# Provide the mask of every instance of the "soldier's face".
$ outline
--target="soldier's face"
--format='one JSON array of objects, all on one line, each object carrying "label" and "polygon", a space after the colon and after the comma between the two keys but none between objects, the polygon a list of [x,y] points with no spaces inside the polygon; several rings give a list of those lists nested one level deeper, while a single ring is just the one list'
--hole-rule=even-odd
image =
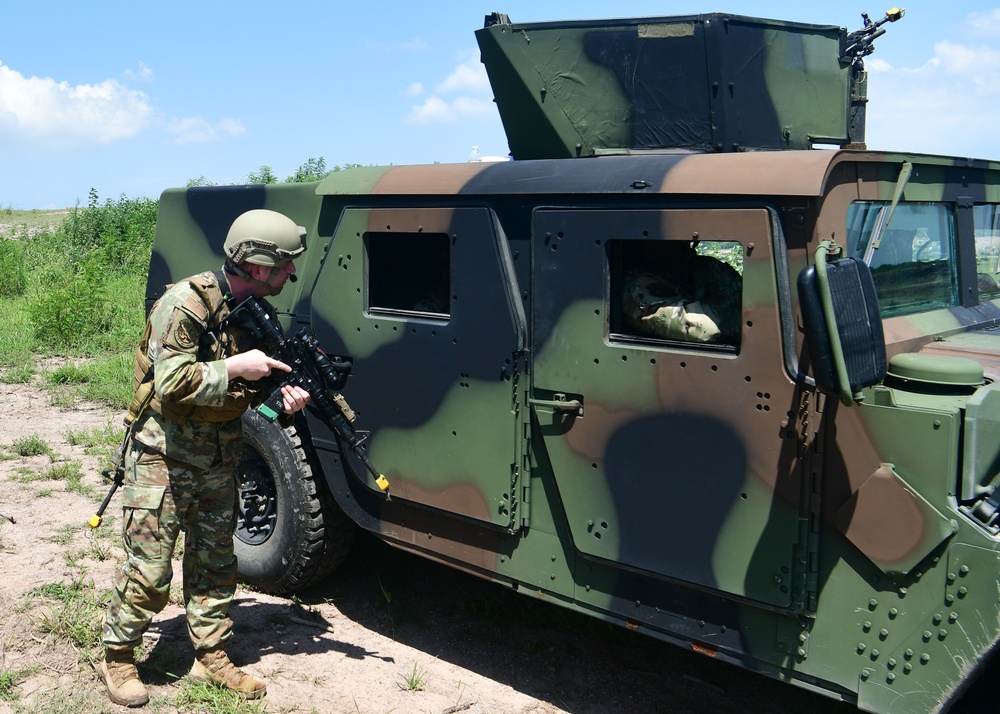
[{"label": "soldier's face", "polygon": [[264,294],[257,297],[263,297],[269,295],[274,296],[279,294],[288,280],[290,276],[294,274],[296,270],[293,261],[289,260],[274,267],[268,266],[254,266],[254,277],[265,285],[257,286]]}]

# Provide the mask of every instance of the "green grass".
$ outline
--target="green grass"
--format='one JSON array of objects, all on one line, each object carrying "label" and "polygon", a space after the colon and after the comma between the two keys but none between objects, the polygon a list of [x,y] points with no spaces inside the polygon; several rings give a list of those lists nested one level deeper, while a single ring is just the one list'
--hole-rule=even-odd
[{"label": "green grass", "polygon": [[36,587],[29,591],[27,597],[41,602],[33,617],[34,626],[41,632],[67,642],[83,651],[85,658],[94,661],[99,657],[101,630],[104,608],[95,592],[93,583],[79,578],[68,582],[56,582]]},{"label": "green grass", "polygon": [[52,452],[51,448],[44,439],[35,434],[15,440],[11,448],[14,453],[21,457],[27,457],[46,454],[51,456]]},{"label": "green grass", "polygon": [[15,702],[19,700],[18,686],[29,677],[40,671],[41,667],[37,665],[31,665],[31,666],[19,668],[0,668],[0,701]]},{"label": "green grass", "polygon": [[36,233],[40,231],[49,231],[61,225],[69,214],[70,208],[52,211],[48,210],[15,210],[11,208],[1,208],[0,213],[0,223],[10,227],[0,227],[0,235],[10,237],[17,237],[27,233]]},{"label": "green grass", "polygon": [[178,710],[184,712],[210,712],[214,714],[263,714],[268,711],[266,699],[250,700],[243,699],[235,692],[211,683],[199,683],[189,679],[183,679],[180,683],[180,691],[175,698],[174,703]]},{"label": "green grass", "polygon": [[67,406],[82,399],[124,408],[132,397],[132,355],[141,334],[145,316],[145,285],[158,206],[154,200],[121,198],[101,202],[93,189],[86,207],[77,207],[55,216],[52,212],[0,210],[0,223],[9,225],[0,231],[0,325],[0,380],[10,383],[29,383],[35,374],[34,363],[40,358],[56,355],[87,359],[60,367],[41,380],[55,406]]},{"label": "green grass", "polygon": [[419,668],[419,663],[415,662],[411,672],[400,675],[403,681],[403,685],[399,685],[404,689],[410,691],[422,691],[426,683],[426,672]]}]

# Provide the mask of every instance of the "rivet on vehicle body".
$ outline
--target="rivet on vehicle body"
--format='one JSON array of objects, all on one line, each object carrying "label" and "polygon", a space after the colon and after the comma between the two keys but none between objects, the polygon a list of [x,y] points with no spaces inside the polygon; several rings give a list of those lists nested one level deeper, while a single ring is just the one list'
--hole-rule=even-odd
[{"label": "rivet on vehicle body", "polygon": [[898,609],[894,607],[889,609],[889,618],[893,618],[897,617],[898,613]]},{"label": "rivet on vehicle body", "polygon": [[872,625],[871,621],[865,621],[862,626],[864,631],[869,632],[872,626]]},{"label": "rivet on vehicle body", "polygon": [[957,612],[950,612],[949,615],[949,622],[953,623],[957,622],[959,616]]},{"label": "rivet on vehicle body", "polygon": [[939,639],[944,639],[946,638],[948,633],[947,629],[942,628],[941,630],[940,628],[938,635]]},{"label": "rivet on vehicle body", "polygon": [[856,649],[857,649],[858,653],[863,653],[867,647],[867,645],[863,642],[859,642]]},{"label": "rivet on vehicle body", "polygon": [[866,679],[871,676],[871,671],[868,669],[863,669],[861,672],[861,677],[862,679]]},{"label": "rivet on vehicle body", "polygon": [[921,662],[925,664],[930,661],[930,655],[927,653],[923,653],[921,656]]},{"label": "rivet on vehicle body", "polygon": [[943,618],[941,614],[937,613],[932,617],[932,621],[935,625],[940,624]]},{"label": "rivet on vehicle body", "polygon": [[959,597],[964,597],[966,596],[968,592],[967,588],[963,586],[959,588],[957,592],[958,592]]},{"label": "rivet on vehicle body", "polygon": [[965,565],[961,565],[960,571],[963,576],[967,574],[970,570],[969,566]]},{"label": "rivet on vehicle body", "polygon": [[891,672],[887,674],[887,681],[890,682],[894,681],[896,677],[895,673]]},{"label": "rivet on vehicle body", "polygon": [[876,609],[878,603],[877,599],[873,598],[869,600],[869,609],[872,610]]}]

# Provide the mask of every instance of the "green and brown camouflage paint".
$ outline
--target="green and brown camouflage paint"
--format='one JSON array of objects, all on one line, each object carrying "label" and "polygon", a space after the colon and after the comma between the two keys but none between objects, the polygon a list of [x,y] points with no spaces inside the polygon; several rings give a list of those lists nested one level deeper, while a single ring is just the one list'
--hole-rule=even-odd
[{"label": "green and brown camouflage paint", "polygon": [[[1000,440],[1000,404],[993,384],[1000,375],[1000,301],[981,300],[967,257],[975,248],[972,206],[1000,203],[1000,164],[988,161],[860,150],[790,150],[627,155],[452,165],[373,167],[337,172],[317,184],[171,189],[162,195],[147,300],[174,279],[220,264],[226,229],[236,216],[252,207],[278,210],[307,228],[310,248],[298,265],[298,280],[273,301],[287,327],[307,325],[328,352],[352,356],[355,369],[344,391],[370,436],[369,456],[392,483],[392,501],[386,499],[319,420],[309,417],[308,431],[326,482],[341,508],[358,524],[398,546],[517,589],[878,712],[926,712],[942,709],[990,653],[1000,634],[997,582],[1000,538],[971,511],[995,486]],[[824,239],[846,243],[847,213],[854,201],[892,201],[904,162],[913,169],[899,201],[944,203],[954,215],[959,266],[956,305],[884,319],[887,354],[961,355],[982,365],[984,383],[956,389],[893,378],[867,388],[862,402],[849,407],[813,387],[794,282]],[[609,242],[683,240],[738,242],[743,252],[743,313],[740,347],[668,344],[626,338],[613,330]],[[439,236],[450,248],[450,305],[446,315],[387,309],[371,302],[369,241],[388,236],[404,242]],[[566,47],[592,31],[569,25],[552,44]],[[489,42],[540,42],[541,30],[495,39]],[[831,43],[835,34],[821,28],[816,42]]]}]

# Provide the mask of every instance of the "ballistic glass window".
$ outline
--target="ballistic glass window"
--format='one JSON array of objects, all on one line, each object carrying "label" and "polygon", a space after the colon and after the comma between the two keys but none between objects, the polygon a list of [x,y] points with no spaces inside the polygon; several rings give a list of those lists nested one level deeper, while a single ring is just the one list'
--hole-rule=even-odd
[{"label": "ballistic glass window", "polygon": [[730,349],[739,347],[741,337],[743,247],[736,241],[702,241],[693,244],[686,240],[612,240],[608,242],[609,280],[609,329],[612,339],[653,343],[693,345]]},{"label": "ballistic glass window", "polygon": [[1000,298],[1000,207],[996,204],[975,205],[973,212],[974,216],[977,274],[978,287],[980,300],[991,300]]},{"label": "ballistic glass window", "polygon": [[450,314],[450,284],[451,266],[448,236],[444,234],[423,233],[367,232],[364,237],[367,262],[367,305],[369,312],[414,313],[440,319]]},{"label": "ballistic glass window", "polygon": [[955,249],[955,221],[949,204],[933,202],[900,202],[890,214],[891,203],[887,201],[856,201],[849,207],[847,219],[848,255],[863,260],[871,267],[882,315],[886,317],[909,314],[958,305],[957,263]]}]

